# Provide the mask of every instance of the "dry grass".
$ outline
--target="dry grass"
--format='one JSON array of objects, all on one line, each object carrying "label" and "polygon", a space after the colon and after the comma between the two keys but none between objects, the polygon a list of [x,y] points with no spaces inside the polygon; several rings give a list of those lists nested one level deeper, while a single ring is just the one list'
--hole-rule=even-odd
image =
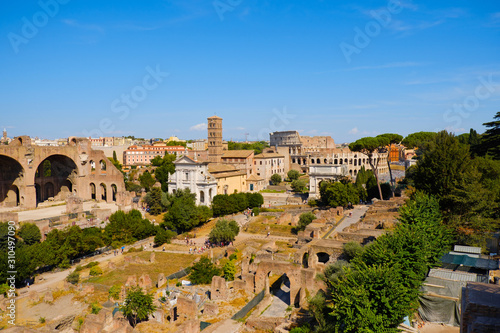
[{"label": "dry grass", "polygon": [[270,222],[275,220],[273,219],[268,222],[265,218],[263,220],[259,219],[249,224],[246,232],[256,234],[261,234],[266,235],[268,231],[273,235],[278,236],[285,236],[285,237],[289,236],[291,237],[295,235],[292,232],[293,227],[289,225],[282,225],[275,223]]},{"label": "dry grass", "polygon": [[[116,265],[117,269],[105,272],[102,276],[88,279],[87,282],[105,285],[109,287],[116,284],[121,285],[125,284],[128,276],[135,275],[138,277],[143,274],[148,274],[153,282],[155,281],[159,273],[163,273],[167,276],[191,265],[198,255],[180,254],[161,252],[155,252],[155,264],[124,263],[121,259]],[[136,256],[148,262],[151,252],[147,251],[145,252],[133,253],[125,255],[133,257]]]}]

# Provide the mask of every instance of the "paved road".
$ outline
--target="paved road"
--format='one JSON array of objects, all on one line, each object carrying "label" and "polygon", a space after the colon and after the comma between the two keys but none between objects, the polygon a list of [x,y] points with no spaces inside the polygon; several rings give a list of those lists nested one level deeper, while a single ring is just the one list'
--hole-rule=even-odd
[{"label": "paved road", "polygon": [[338,224],[334,230],[334,231],[338,232],[342,232],[345,228],[359,221],[361,217],[361,216],[365,214],[369,207],[368,205],[356,205],[354,209],[346,211],[352,213],[352,215],[350,218],[347,214],[346,216],[339,225]]},{"label": "paved road", "polygon": [[262,317],[284,317],[287,309],[290,303],[290,283],[291,282],[287,281],[281,285],[280,289],[273,296],[273,300],[271,304],[261,316]]}]

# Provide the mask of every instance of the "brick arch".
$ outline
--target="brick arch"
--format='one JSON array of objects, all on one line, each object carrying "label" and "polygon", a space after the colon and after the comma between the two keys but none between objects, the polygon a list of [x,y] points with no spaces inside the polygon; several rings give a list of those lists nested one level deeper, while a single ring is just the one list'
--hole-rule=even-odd
[{"label": "brick arch", "polygon": [[23,197],[23,178],[25,174],[25,171],[23,167],[18,161],[11,157],[2,154],[0,157],[0,206],[16,206],[21,204],[21,197]]},{"label": "brick arch", "polygon": [[290,299],[291,305],[298,306],[305,295],[303,290],[300,267],[297,267],[288,262],[262,261],[258,267],[255,276],[255,291],[259,292],[266,287],[266,293],[269,293],[269,273],[276,273],[281,275],[286,274],[290,282]]}]

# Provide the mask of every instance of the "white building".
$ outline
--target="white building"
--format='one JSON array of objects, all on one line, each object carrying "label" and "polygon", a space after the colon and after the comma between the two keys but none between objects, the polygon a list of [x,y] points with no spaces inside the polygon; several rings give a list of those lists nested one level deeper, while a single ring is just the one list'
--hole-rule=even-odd
[{"label": "white building", "polygon": [[320,182],[327,180],[333,180],[337,179],[341,177],[347,176],[348,172],[348,164],[342,165],[314,165],[309,166],[309,198],[319,198]]},{"label": "white building", "polygon": [[175,173],[169,177],[168,188],[168,193],[174,193],[179,189],[190,189],[191,193],[196,194],[196,204],[210,206],[213,198],[217,193],[217,179],[208,172],[208,162],[198,162],[186,156],[183,156],[174,161],[175,169]]}]

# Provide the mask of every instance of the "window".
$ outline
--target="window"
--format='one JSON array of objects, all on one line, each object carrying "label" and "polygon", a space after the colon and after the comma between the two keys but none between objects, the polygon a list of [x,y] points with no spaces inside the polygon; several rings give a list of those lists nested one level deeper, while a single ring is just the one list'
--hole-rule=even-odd
[{"label": "window", "polygon": [[185,179],[186,181],[189,180],[189,173],[187,172],[185,172]]}]

